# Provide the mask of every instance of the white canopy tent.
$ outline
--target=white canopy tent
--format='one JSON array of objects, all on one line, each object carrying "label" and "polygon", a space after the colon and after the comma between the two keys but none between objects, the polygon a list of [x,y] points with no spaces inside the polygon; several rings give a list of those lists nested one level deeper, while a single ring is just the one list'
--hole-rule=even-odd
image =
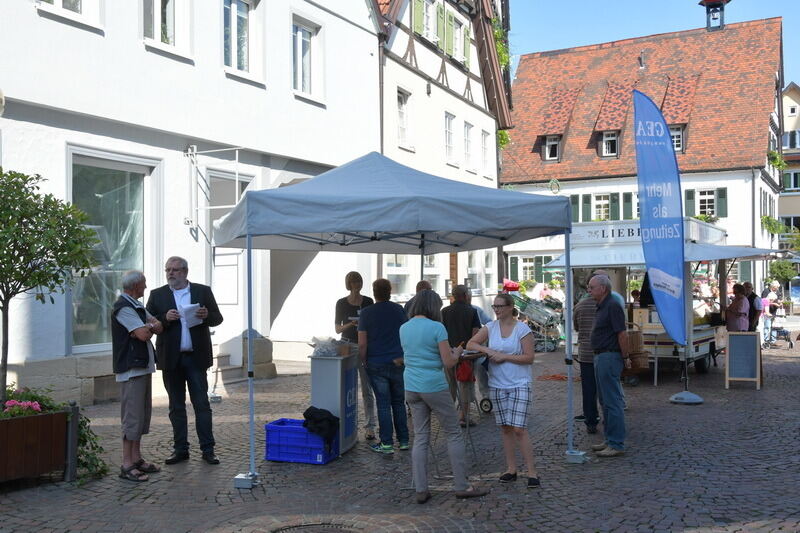
[{"label": "white canopy tent", "polygon": [[[544,236],[564,234],[568,250],[571,225],[571,211],[568,197],[543,196],[477,186],[438,177],[412,169],[374,152],[304,182],[282,188],[248,192],[230,214],[215,224],[214,242],[216,246],[247,248],[248,293],[252,294],[252,249],[424,254],[464,251],[494,247]],[[248,368],[250,403],[250,471],[247,475],[253,482],[258,478],[255,469],[252,359],[252,299],[248,297]],[[572,452],[572,366],[568,363],[568,457]],[[571,339],[567,338],[567,359],[571,364]],[[571,321],[569,307],[566,320]]]},{"label": "white canopy tent", "polygon": [[[637,243],[626,243],[591,246],[576,246],[570,252],[569,263],[573,268],[622,266],[631,265],[644,265],[645,261],[641,244]],[[686,242],[684,248],[685,260],[689,262],[718,260],[723,259],[761,259],[782,252],[778,250],[740,246]],[[548,267],[564,267],[567,257],[561,255],[546,265]]]}]

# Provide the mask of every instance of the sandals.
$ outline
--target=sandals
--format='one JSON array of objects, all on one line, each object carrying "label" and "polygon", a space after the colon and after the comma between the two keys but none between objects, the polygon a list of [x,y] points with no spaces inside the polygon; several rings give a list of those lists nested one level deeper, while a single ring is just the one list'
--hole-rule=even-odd
[{"label": "sandals", "polygon": [[[120,472],[119,477],[126,480],[130,481],[139,482],[145,482],[149,480],[149,477],[138,468],[136,464],[134,464],[127,468],[120,466]],[[134,471],[140,472],[135,475]]]},{"label": "sandals", "polygon": [[156,473],[161,472],[161,468],[154,464],[150,463],[146,463],[143,458],[134,463],[134,467],[141,472],[148,473]]}]

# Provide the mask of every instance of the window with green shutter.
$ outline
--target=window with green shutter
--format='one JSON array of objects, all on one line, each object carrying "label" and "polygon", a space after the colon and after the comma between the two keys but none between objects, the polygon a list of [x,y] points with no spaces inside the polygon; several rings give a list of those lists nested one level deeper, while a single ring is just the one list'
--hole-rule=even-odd
[{"label": "window with green shutter", "polygon": [[437,41],[437,45],[440,49],[444,49],[445,35],[445,8],[443,4],[437,4],[437,26],[436,31]]},{"label": "window with green shutter", "polygon": [[620,220],[620,202],[619,193],[610,193],[610,220]]},{"label": "window with green shutter", "polygon": [[633,209],[632,201],[633,193],[623,193],[623,220],[631,220],[633,217],[632,213]]},{"label": "window with green shutter", "polygon": [[685,189],[684,208],[685,216],[689,217],[694,216],[696,212],[695,207],[695,189]]},{"label": "window with green shutter", "polygon": [[412,15],[413,19],[412,24],[414,32],[420,35],[424,34],[424,0],[413,0],[413,8]]},{"label": "window with green shutter", "polygon": [[582,197],[582,219],[584,222],[588,222],[592,220],[592,210],[591,212],[592,204],[592,198],[590,194],[583,194]]},{"label": "window with green shutter", "polygon": [[469,26],[464,26],[463,47],[463,52],[464,64],[468,69],[470,65],[471,40],[470,31]]},{"label": "window with green shutter", "polygon": [[738,279],[740,283],[748,281],[752,282],[752,261],[739,261],[739,274]]},{"label": "window with green shutter", "polygon": [[446,13],[446,21],[445,44],[445,53],[449,55],[449,56],[453,56],[454,48],[454,16],[452,12],[448,11]]},{"label": "window with green shutter", "polygon": [[580,222],[580,208],[579,204],[580,200],[579,195],[570,195],[570,200],[572,216],[572,222]]},{"label": "window with green shutter", "polygon": [[510,280],[519,280],[518,270],[519,272],[518,262],[519,264],[519,258],[515,256],[511,256],[509,260],[510,264],[509,273],[510,271]]},{"label": "window with green shutter", "polygon": [[727,188],[716,188],[716,217],[728,217],[727,208]]}]

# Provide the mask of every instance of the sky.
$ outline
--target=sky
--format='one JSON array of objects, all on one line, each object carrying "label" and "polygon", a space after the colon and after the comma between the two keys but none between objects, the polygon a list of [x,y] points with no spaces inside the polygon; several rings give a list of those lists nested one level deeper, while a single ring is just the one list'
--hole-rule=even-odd
[{"label": "sky", "polygon": [[[695,0],[510,0],[511,31],[509,37],[514,70],[520,54],[524,54],[600,43],[641,36],[706,27],[705,9]],[[731,23],[782,16],[783,20],[784,81],[786,86],[791,81],[800,82],[800,0],[732,0],[725,8],[725,23]]]}]

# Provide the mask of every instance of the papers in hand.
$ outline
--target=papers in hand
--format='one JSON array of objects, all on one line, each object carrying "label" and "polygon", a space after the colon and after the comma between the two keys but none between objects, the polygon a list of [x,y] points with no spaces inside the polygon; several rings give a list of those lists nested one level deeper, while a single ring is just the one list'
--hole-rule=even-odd
[{"label": "papers in hand", "polygon": [[199,302],[180,307],[179,311],[181,316],[186,322],[187,327],[191,328],[198,325],[202,323],[202,319],[197,317],[197,312],[200,306]]}]

